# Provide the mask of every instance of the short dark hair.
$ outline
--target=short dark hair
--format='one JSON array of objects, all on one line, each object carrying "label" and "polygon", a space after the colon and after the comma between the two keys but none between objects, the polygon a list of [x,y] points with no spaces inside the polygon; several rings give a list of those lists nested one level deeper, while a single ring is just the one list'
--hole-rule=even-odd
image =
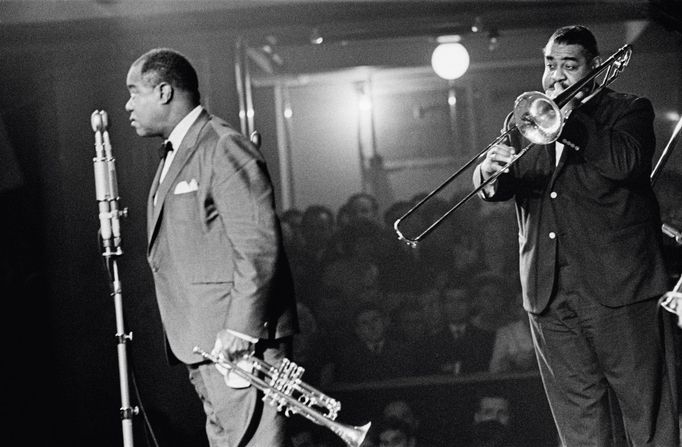
[{"label": "short dark hair", "polygon": [[334,224],[334,215],[331,209],[326,206],[322,205],[309,205],[303,212],[301,216],[301,224],[304,228],[309,225],[316,219],[321,215],[325,215],[329,218],[331,223]]},{"label": "short dark hair", "polygon": [[193,66],[185,56],[174,50],[167,48],[157,48],[149,51],[138,58],[135,64],[141,64],[140,72],[143,79],[153,87],[162,82],[170,84],[173,88],[185,91],[190,93],[192,99],[197,105],[200,100],[200,95],[198,85],[198,76]]},{"label": "short dark hair", "polygon": [[552,35],[549,40],[560,44],[575,45],[579,45],[583,47],[584,51],[584,55],[588,61],[592,60],[594,57],[599,56],[599,52],[595,36],[593,34],[587,27],[580,25],[572,25],[559,28]]}]

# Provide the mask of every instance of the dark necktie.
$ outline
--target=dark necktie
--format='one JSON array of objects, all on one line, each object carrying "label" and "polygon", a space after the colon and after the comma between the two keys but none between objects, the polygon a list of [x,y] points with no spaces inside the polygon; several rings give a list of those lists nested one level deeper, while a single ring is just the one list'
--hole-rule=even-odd
[{"label": "dark necktie", "polygon": [[169,152],[173,151],[173,147],[171,142],[170,141],[166,141],[158,148],[159,158],[162,160],[164,160],[168,152]]}]

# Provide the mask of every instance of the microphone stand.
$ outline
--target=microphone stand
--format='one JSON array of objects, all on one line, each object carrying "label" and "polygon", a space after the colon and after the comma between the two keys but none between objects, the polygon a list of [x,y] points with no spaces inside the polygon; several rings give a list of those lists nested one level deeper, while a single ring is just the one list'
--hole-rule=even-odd
[{"label": "microphone stand", "polygon": [[127,209],[120,211],[118,207],[118,191],[115,164],[107,129],[108,123],[108,117],[106,111],[93,111],[91,118],[92,127],[95,134],[95,149],[96,155],[93,159],[97,201],[99,206],[100,234],[102,249],[102,254],[110,278],[111,294],[114,298],[116,322],[116,333],[121,402],[120,415],[122,424],[123,440],[124,447],[133,447],[133,429],[132,420],[135,415],[139,413],[139,408],[130,405],[129,379],[126,343],[132,341],[132,333],[126,334],[123,314],[122,293],[122,286],[119,276],[117,261],[118,257],[122,256],[120,227],[119,218],[127,216]]}]

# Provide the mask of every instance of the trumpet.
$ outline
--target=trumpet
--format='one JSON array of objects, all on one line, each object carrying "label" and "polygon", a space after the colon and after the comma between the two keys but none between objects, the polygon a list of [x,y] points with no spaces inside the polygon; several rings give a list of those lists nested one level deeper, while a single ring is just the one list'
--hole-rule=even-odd
[{"label": "trumpet", "polygon": [[[632,46],[627,44],[614,53],[605,61],[580,80],[562,92],[553,99],[540,92],[525,92],[516,98],[513,111],[508,116],[509,125],[505,122],[505,130],[487,146],[403,215],[394,222],[394,229],[399,239],[412,247],[416,247],[419,241],[428,235],[451,214],[498,177],[525,155],[532,146],[540,144],[549,144],[557,140],[560,135],[567,116],[560,110],[574,99],[584,89],[594,83],[591,93],[580,100],[581,105],[586,103],[604,88],[615,80],[628,64],[632,53]],[[412,214],[453,181],[462,173],[488,152],[492,147],[505,141],[514,132],[518,132],[530,142],[507,162],[504,167],[484,181],[416,236],[408,237],[403,234],[399,226],[401,222]]]},{"label": "trumpet", "polygon": [[[335,420],[341,408],[341,403],[302,381],[301,377],[305,369],[285,357],[277,367],[273,366],[251,354],[244,355],[238,363],[227,360],[221,356],[212,355],[197,346],[193,351],[208,360],[243,378],[264,394],[263,401],[277,407],[277,411],[284,411],[284,415],[288,417],[292,414],[298,414],[317,424],[329,429],[337,435],[350,447],[359,447],[365,438],[368,431],[371,426],[371,422],[359,427],[340,423]],[[249,363],[252,368],[244,368],[237,366],[245,360]]]}]

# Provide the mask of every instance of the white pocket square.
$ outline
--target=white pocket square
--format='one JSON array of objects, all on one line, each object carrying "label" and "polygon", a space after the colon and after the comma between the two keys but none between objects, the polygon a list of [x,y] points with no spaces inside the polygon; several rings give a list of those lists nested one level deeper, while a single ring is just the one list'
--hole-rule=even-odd
[{"label": "white pocket square", "polygon": [[198,190],[198,184],[196,180],[192,179],[189,183],[186,181],[182,181],[177,184],[174,190],[174,194],[183,194],[191,192]]}]

